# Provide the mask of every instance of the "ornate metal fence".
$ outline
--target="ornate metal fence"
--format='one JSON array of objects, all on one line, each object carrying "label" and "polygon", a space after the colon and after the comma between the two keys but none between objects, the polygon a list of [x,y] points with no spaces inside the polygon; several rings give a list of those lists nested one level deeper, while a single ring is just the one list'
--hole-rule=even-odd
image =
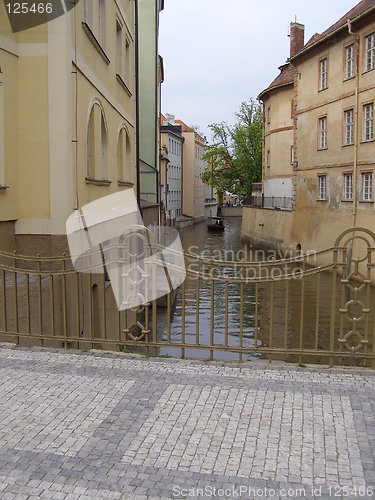
[{"label": "ornate metal fence", "polygon": [[[57,258],[28,257],[0,252],[0,341],[27,345],[37,345],[49,347],[69,347],[82,349],[139,350],[150,354],[177,355],[184,357],[204,356],[209,360],[227,358],[243,361],[255,357],[304,363],[309,362],[333,365],[350,364],[375,367],[375,306],[374,273],[375,234],[364,227],[346,230],[336,241],[333,247],[317,253],[310,253],[283,260],[240,261],[204,259],[197,255],[185,254],[187,278],[177,293],[168,295],[163,302],[154,300],[139,308],[119,311],[105,275],[77,273],[72,267],[69,256]],[[139,271],[139,281],[147,278],[147,273]]]}]

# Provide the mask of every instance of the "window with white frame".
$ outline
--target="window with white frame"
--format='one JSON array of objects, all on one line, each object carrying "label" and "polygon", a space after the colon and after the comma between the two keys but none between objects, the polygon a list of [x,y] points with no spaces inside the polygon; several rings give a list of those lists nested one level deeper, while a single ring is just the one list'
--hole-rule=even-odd
[{"label": "window with white frame", "polygon": [[327,176],[325,175],[319,175],[318,178],[318,199],[321,200],[326,200],[327,198]]},{"label": "window with white frame", "polygon": [[321,60],[319,64],[320,72],[320,88],[318,89],[322,90],[327,89],[328,85],[328,67],[327,58]]},{"label": "window with white frame", "polygon": [[325,116],[320,118],[319,119],[319,149],[326,149],[327,147],[327,117]]},{"label": "window with white frame", "polygon": [[344,114],[345,118],[345,128],[344,143],[345,145],[349,145],[353,144],[354,138],[354,110],[352,109],[348,109],[350,110],[346,110]]},{"label": "window with white frame", "polygon": [[375,69],[375,33],[372,33],[372,34],[366,37],[365,47],[366,53],[366,63],[365,61],[366,70],[369,71]]},{"label": "window with white frame", "polygon": [[351,173],[346,173],[348,174],[344,174],[344,199],[349,201],[353,200],[353,174]]},{"label": "window with white frame", "polygon": [[348,46],[347,46],[345,50],[346,50],[346,78],[348,79],[353,77],[354,76],[355,62],[355,46],[356,45],[352,44]]},{"label": "window with white frame", "polygon": [[5,123],[4,119],[5,115],[4,106],[5,106],[4,101],[4,84],[0,81],[0,186],[5,186],[5,130],[4,123]]},{"label": "window with white frame", "polygon": [[374,105],[373,103],[369,103],[364,106],[364,139],[365,141],[369,141],[374,139]]},{"label": "window with white frame", "polygon": [[94,2],[91,0],[84,0],[84,20],[93,30],[94,5]]},{"label": "window with white frame", "polygon": [[127,37],[125,39],[125,48],[124,67],[124,78],[125,82],[129,85],[130,81],[130,43]]},{"label": "window with white frame", "polygon": [[98,40],[101,46],[105,48],[106,28],[106,0],[99,0],[98,19]]},{"label": "window with white frame", "polygon": [[372,201],[373,199],[373,187],[372,172],[364,172],[366,173],[362,173],[362,197],[363,201]]},{"label": "window with white frame", "polygon": [[84,0],[84,22],[89,26],[91,31],[99,43],[103,48],[105,47],[106,31],[106,0]]}]

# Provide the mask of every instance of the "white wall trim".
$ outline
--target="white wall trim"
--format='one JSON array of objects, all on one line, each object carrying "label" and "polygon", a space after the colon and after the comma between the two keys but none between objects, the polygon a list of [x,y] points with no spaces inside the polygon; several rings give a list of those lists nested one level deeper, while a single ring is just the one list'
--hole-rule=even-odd
[{"label": "white wall trim", "polygon": [[58,234],[65,233],[65,226],[63,232],[60,227],[62,219],[64,223],[73,210],[74,206],[74,173],[72,139],[73,135],[72,125],[73,121],[72,112],[72,89],[71,64],[73,53],[71,38],[71,16],[61,16],[48,23],[48,88],[49,162],[50,200],[50,218],[53,223],[49,228],[50,234]]},{"label": "white wall trim", "polygon": [[9,38],[4,35],[0,34],[0,49],[2,49],[16,56],[20,55],[19,54],[19,44],[13,40]]},{"label": "white wall trim", "polygon": [[0,48],[18,57],[21,56],[25,57],[28,56],[47,56],[47,43],[19,43],[9,38],[4,35],[0,34]]}]

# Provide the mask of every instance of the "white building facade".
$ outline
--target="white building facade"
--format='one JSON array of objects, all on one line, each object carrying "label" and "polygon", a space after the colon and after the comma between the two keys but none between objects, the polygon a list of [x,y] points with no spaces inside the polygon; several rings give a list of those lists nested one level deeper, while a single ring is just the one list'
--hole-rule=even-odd
[{"label": "white building facade", "polygon": [[183,144],[184,140],[181,133],[181,125],[175,123],[174,115],[166,115],[161,126],[161,142],[167,158],[166,165],[166,170],[164,180],[161,186],[161,198],[164,208],[166,221],[170,223],[180,218],[182,214],[182,194]]}]

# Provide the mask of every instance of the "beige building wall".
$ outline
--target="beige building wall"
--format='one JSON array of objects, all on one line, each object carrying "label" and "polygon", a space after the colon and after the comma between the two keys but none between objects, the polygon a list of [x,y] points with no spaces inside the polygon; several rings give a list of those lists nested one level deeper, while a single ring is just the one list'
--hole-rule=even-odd
[{"label": "beige building wall", "polygon": [[[2,71],[0,78],[0,139],[4,144],[4,159],[0,163],[0,247],[2,242],[1,233],[9,234],[9,220],[13,223],[17,249],[23,253],[39,251],[49,253],[53,249],[66,249],[65,234],[65,222],[70,213],[88,202],[121,189],[134,188],[136,180],[135,137],[135,78],[134,1],[114,0],[103,2],[106,11],[101,14],[102,24],[99,32],[99,7],[93,2],[82,0],[71,12],[46,24],[15,34],[11,32],[4,5],[0,4],[0,51]],[[55,236],[60,243],[55,248],[51,241]],[[91,133],[92,152],[89,145],[89,122]],[[90,123],[90,112],[95,119]],[[5,125],[2,134],[1,119]]]},{"label": "beige building wall", "polygon": [[195,218],[195,203],[194,199],[195,181],[195,141],[194,132],[183,132],[182,135],[184,139],[183,150],[183,172],[182,179],[183,177],[182,200],[182,214],[191,217]]},{"label": "beige building wall", "polygon": [[207,168],[207,162],[203,158],[205,151],[206,145],[206,141],[203,137],[196,133],[195,134],[195,150],[194,173],[194,215],[195,219],[199,220],[205,217],[205,189],[206,187],[202,180],[202,175]]},{"label": "beige building wall", "polygon": [[[363,107],[368,104],[375,106],[375,69],[366,70],[366,37],[375,33],[374,7],[369,7],[367,12],[352,10],[319,41],[317,35],[305,46],[301,45],[289,61],[294,66],[294,78],[283,78],[281,73],[276,81],[284,82],[278,89],[270,87],[260,95],[264,105],[264,193],[266,194],[268,182],[286,174],[292,183],[294,201],[293,212],[281,214],[274,210],[244,209],[243,236],[264,243],[288,248],[300,245],[303,250],[321,250],[331,247],[341,232],[353,226],[375,229],[374,216],[375,137],[366,141],[364,135],[365,116]],[[346,72],[346,48],[354,43],[354,54],[358,53],[358,72],[354,63],[353,75],[348,79]],[[345,111],[353,109],[353,142],[346,145]],[[363,200],[363,174],[372,175],[372,195],[370,200]],[[320,121],[324,116],[327,121],[327,147],[320,147]],[[353,197],[349,200],[345,194],[345,178],[348,174],[353,176]],[[327,88],[321,89],[321,62],[325,58],[327,62]],[[325,177],[326,193],[322,199],[319,187],[321,177]],[[288,146],[292,138],[294,165],[290,163],[291,156]],[[349,33],[346,18],[352,16],[351,28],[354,34]],[[294,99],[294,121],[291,117],[291,100]],[[267,151],[270,151],[270,167],[267,167]],[[269,107],[271,120],[266,120]],[[292,122],[293,129],[288,130]]]},{"label": "beige building wall", "polygon": [[293,154],[292,150],[294,142],[292,103],[294,95],[293,85],[289,85],[274,90],[268,94],[263,99],[264,127],[263,138],[264,142],[263,147],[263,191],[265,197],[293,197]]},{"label": "beige building wall", "polygon": [[[205,185],[201,179],[201,175],[207,167],[206,163],[203,159],[206,143],[205,139],[184,124],[183,123],[182,133],[184,139],[183,152],[183,199],[182,214],[194,218],[197,222],[205,217]],[[182,123],[178,121],[176,123]]]},{"label": "beige building wall", "polygon": [[[324,248],[332,244],[332,237],[351,226],[361,226],[374,229],[374,192],[370,202],[364,201],[362,191],[362,174],[369,171],[374,176],[375,141],[364,141],[364,104],[371,102],[375,106],[375,88],[374,71],[365,72],[365,37],[370,33],[375,32],[375,20],[355,29],[355,35],[351,35],[347,28],[333,44],[324,44],[308,55],[297,56],[295,63],[300,77],[297,81],[297,105],[296,109],[297,121],[297,151],[298,167],[296,173],[296,200],[295,231],[303,242],[305,248]],[[352,44],[356,47],[358,42],[359,58],[358,78],[354,74],[352,78],[346,78],[346,47]],[[349,146],[345,142],[345,110],[353,109],[354,120],[353,141]],[[320,148],[320,131],[319,120],[322,116],[327,118],[327,145],[325,149]],[[344,190],[344,177],[347,173],[353,175],[353,200],[346,200]],[[327,60],[327,88],[320,91],[320,62],[323,58]],[[327,194],[324,200],[319,200],[319,176],[326,176]],[[358,85],[358,102],[355,94]]]}]

